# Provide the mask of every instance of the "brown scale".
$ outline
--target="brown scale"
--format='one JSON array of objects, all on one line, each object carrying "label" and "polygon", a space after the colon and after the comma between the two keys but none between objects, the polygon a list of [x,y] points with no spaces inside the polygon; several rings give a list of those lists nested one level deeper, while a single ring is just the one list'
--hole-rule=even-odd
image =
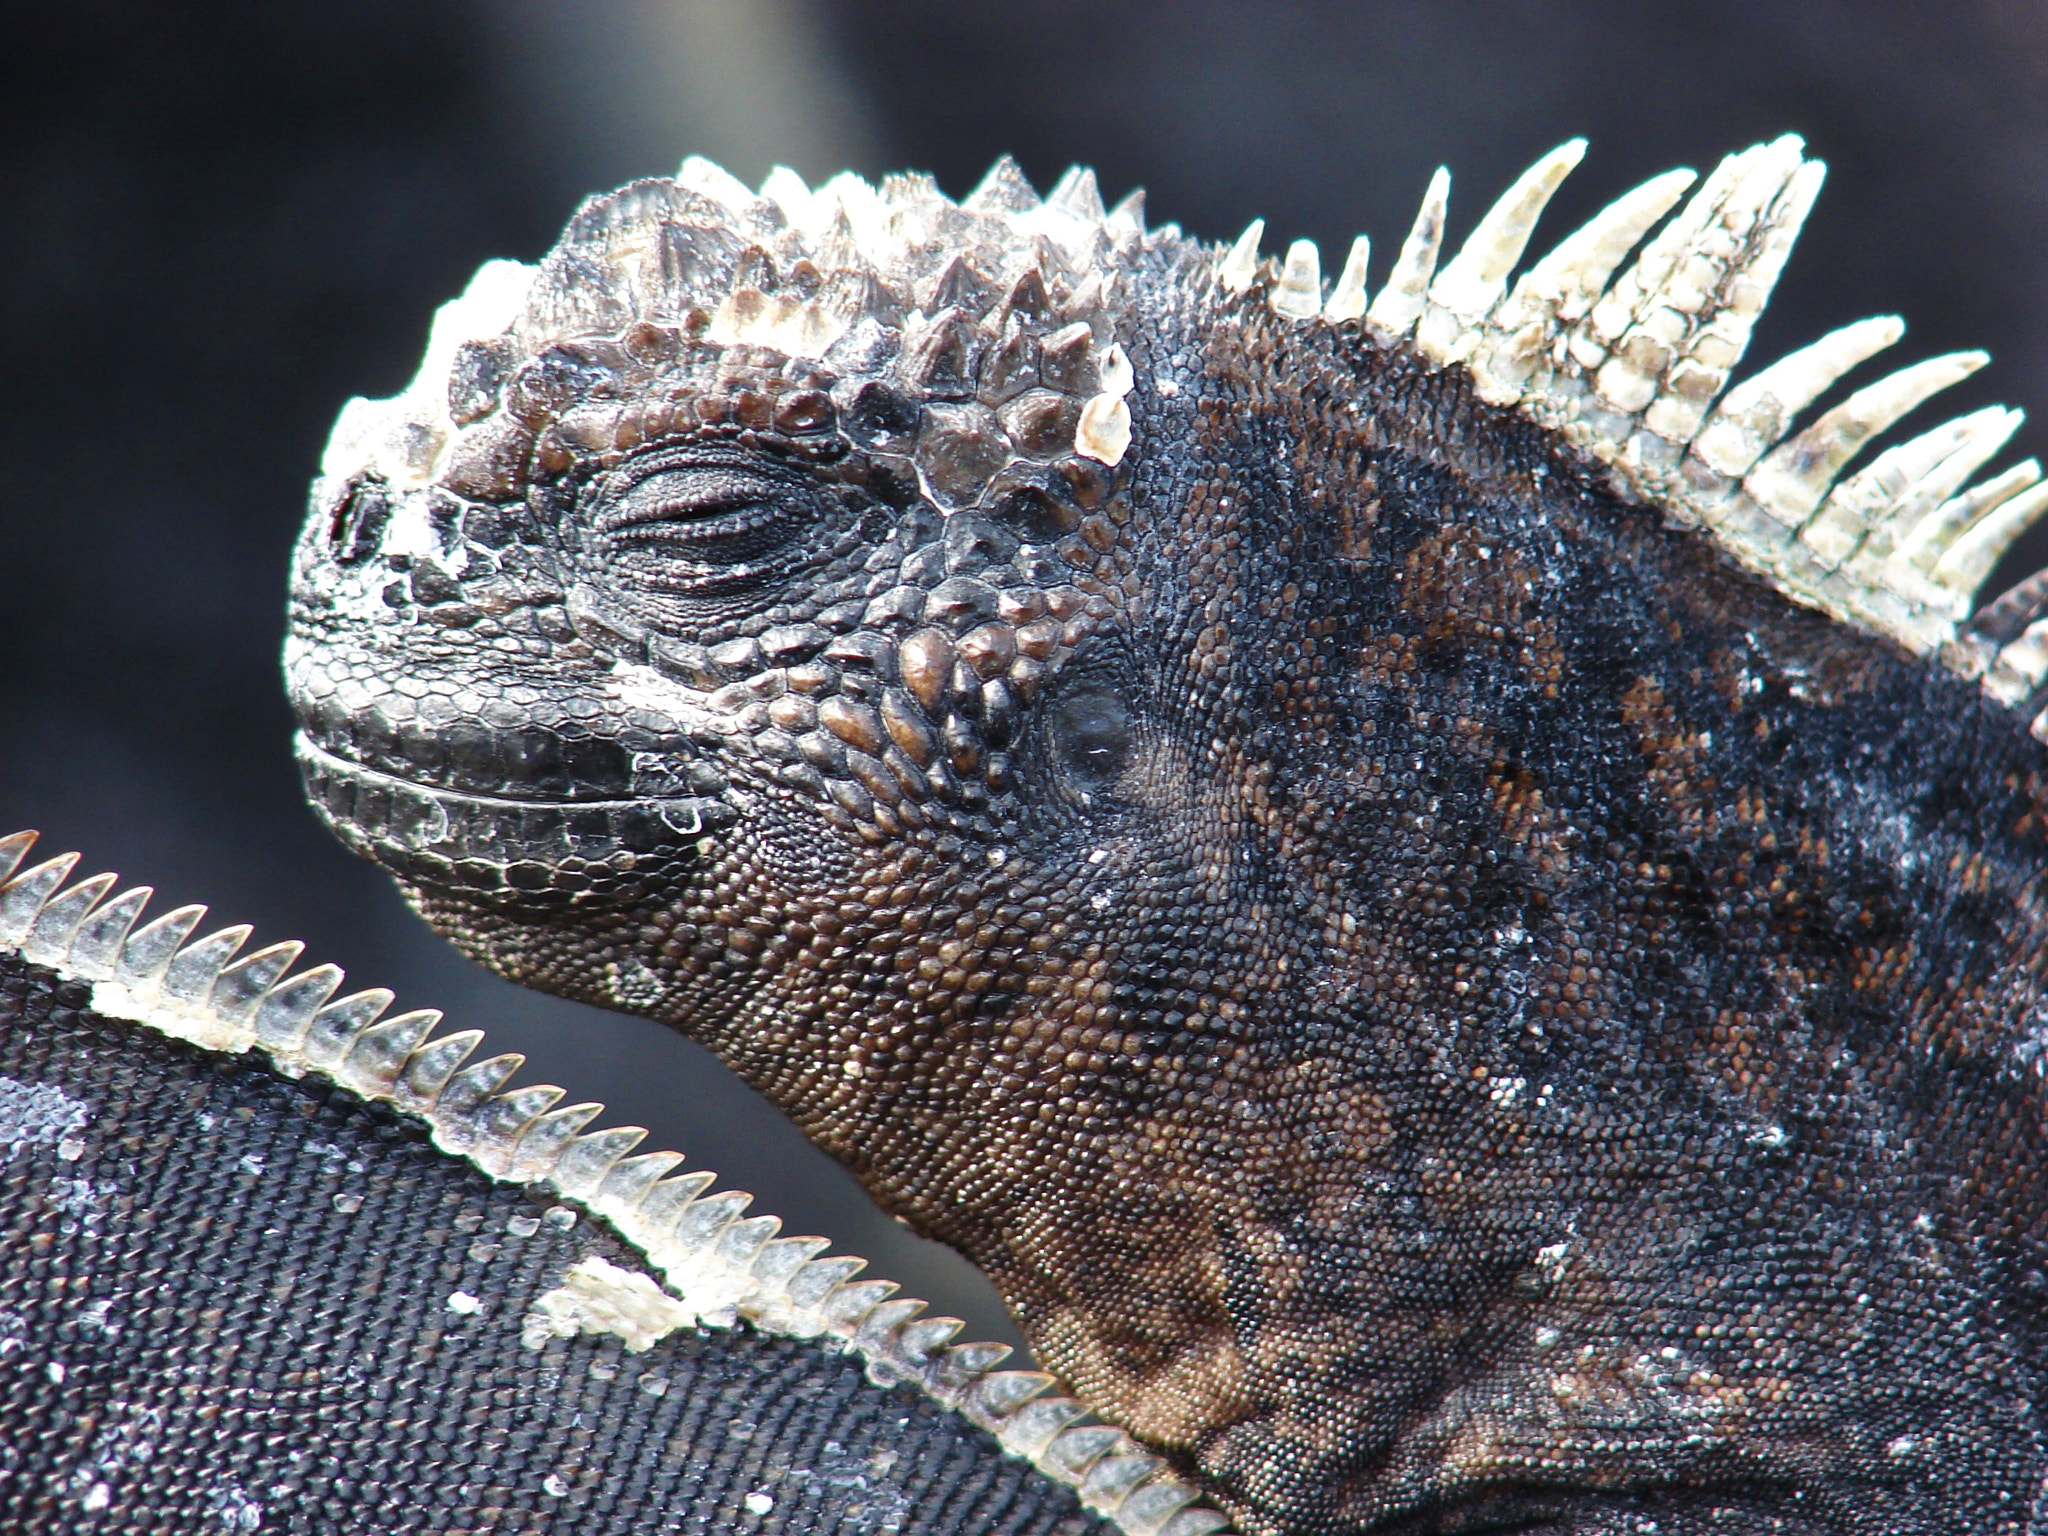
[{"label": "brown scale", "polygon": [[[1260,1536],[1483,1529],[1900,1532],[2021,1529],[2046,1466],[2034,1409],[2048,1250],[2039,1080],[2018,1059],[2043,971],[2039,749],[1968,690],[1787,603],[1607,489],[1537,427],[1475,402],[1459,372],[1269,313],[1263,287],[1227,300],[1165,248],[1119,275],[1112,324],[1137,368],[1135,444],[1115,472],[1066,451],[1095,374],[1097,289],[1034,273],[1006,288],[957,261],[927,275],[925,319],[871,379],[703,339],[704,322],[644,327],[513,378],[495,449],[489,412],[466,425],[454,456],[464,497],[587,517],[565,493],[681,445],[811,477],[834,535],[798,573],[702,607],[648,605],[589,565],[570,615],[589,692],[634,655],[680,691],[673,753],[743,811],[621,897],[548,905],[410,880],[434,924],[508,976],[612,1006],[630,965],[659,977],[654,1014],[708,1042],[916,1227],[959,1247],[995,1278],[1045,1363],[1104,1415],[1176,1457]],[[767,296],[835,283],[763,249],[736,258]],[[325,641],[339,670],[356,642],[380,658],[424,642],[422,629]],[[503,691],[523,663],[479,646],[463,656]],[[523,503],[503,493],[519,434]]]}]

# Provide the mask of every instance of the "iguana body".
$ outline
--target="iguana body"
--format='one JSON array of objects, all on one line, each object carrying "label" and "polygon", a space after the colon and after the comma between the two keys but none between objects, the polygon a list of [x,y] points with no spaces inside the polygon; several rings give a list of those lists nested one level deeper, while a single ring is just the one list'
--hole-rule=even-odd
[{"label": "iguana body", "polygon": [[908,1220],[988,1270],[1045,1362],[1104,1415],[1201,1475],[1249,1531],[1289,1536],[1418,1529],[2025,1531],[2045,1472],[2038,1410],[2044,1225],[2035,1011],[2042,957],[2042,752],[2026,730],[2047,660],[2025,592],[1963,628],[1975,582],[2042,504],[2029,466],[1966,489],[2017,419],[1978,412],[1833,483],[1853,448],[1981,358],[1938,359],[1871,387],[1774,451],[1798,411],[1897,328],[1853,327],[1717,400],[1819,181],[1789,140],[1735,157],[1615,276],[1684,184],[1666,177],[1627,197],[1508,292],[1506,279],[1573,145],[1518,182],[1440,273],[1441,182],[1368,312],[1362,248],[1326,296],[1311,248],[1261,266],[1255,229],[1228,253],[1102,209],[1084,172],[1042,203],[1007,165],[959,207],[919,180],[746,189],[703,164],[591,203],[538,272],[497,265],[445,316],[412,391],[343,416],[298,556],[289,667],[315,803],[461,947],[519,981],[665,1019],[709,1043]]}]

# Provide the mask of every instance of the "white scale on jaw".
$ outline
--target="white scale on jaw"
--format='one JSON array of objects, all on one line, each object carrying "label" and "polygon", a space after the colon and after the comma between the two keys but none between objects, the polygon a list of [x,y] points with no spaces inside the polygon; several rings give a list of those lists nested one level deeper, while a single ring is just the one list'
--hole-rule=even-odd
[{"label": "white scale on jaw", "polygon": [[[193,939],[207,909],[186,905],[145,922],[150,887],[119,891],[111,873],[72,882],[76,853],[22,868],[36,834],[0,836],[0,950],[91,986],[94,1009],[216,1052],[259,1052],[287,1077],[317,1071],[360,1097],[390,1105],[424,1123],[437,1146],[499,1180],[548,1187],[561,1202],[545,1219],[572,1226],[578,1209],[601,1216],[646,1259],[651,1276],[592,1259],[577,1262],[507,1321],[535,1349],[580,1332],[612,1332],[640,1351],[680,1328],[748,1323],[767,1332],[827,1342],[854,1354],[878,1384],[907,1383],[995,1436],[1005,1450],[1067,1487],[1127,1536],[1213,1536],[1229,1523],[1124,1432],[1096,1423],[1044,1373],[996,1369],[1011,1351],[1001,1344],[954,1344],[960,1321],[931,1315],[887,1281],[857,1280],[861,1259],[824,1255],[825,1239],[780,1237],[777,1218],[745,1215],[750,1196],[715,1189],[714,1173],[680,1171],[684,1159],[672,1152],[635,1152],[647,1132],[634,1127],[587,1130],[603,1107],[589,1102],[564,1105],[560,1087],[511,1084],[525,1057],[509,1052],[475,1061],[482,1031],[439,1033],[437,1009],[390,1014],[393,994],[380,988],[337,997],[344,973],[329,964],[295,971],[303,946],[288,942],[241,953],[252,929],[238,925]],[[0,1078],[0,1162],[19,1143],[84,1134],[91,1106]],[[459,1316],[481,1315],[480,1299],[457,1290],[445,1302]]]}]

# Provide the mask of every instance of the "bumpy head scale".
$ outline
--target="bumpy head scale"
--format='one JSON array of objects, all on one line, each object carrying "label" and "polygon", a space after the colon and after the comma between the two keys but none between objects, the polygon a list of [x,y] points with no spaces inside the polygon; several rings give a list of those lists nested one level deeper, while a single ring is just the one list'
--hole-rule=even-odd
[{"label": "bumpy head scale", "polygon": [[[1670,171],[1623,195],[1515,278],[1542,209],[1586,148],[1576,139],[1543,157],[1490,207],[1458,253],[1440,262],[1450,177],[1439,170],[1382,286],[1368,301],[1369,241],[1360,236],[1333,286],[1322,278],[1315,244],[1296,240],[1280,264],[1260,258],[1261,220],[1212,258],[1219,283],[1305,325],[1354,326],[1471,371],[1482,399],[1518,408],[1607,465],[1618,489],[1697,529],[1794,600],[1940,661],[2007,705],[2028,701],[2048,678],[2048,629],[2031,588],[1978,614],[1977,592],[2005,552],[2048,508],[2048,486],[2033,459],[1975,479],[2020,425],[2021,412],[1992,407],[1937,426],[1848,473],[1857,451],[1935,393],[1969,376],[1988,359],[1979,351],[1926,359],[1863,387],[1795,432],[1800,417],[1829,387],[1904,333],[1893,316],[1850,324],[1730,387],[1731,377],[1824,178],[1789,135],[1727,157],[1682,204],[1694,174]],[[814,190],[780,167],[754,192],[710,162],[692,158],[674,180],[645,181],[591,202],[540,266],[494,260],[439,314],[416,381],[392,400],[350,402],[322,460],[331,495],[367,474],[399,492],[436,483],[487,492],[551,445],[528,430],[553,351],[609,340],[650,371],[677,336],[764,350],[838,380],[812,412],[887,412],[866,386],[883,380],[929,407],[903,424],[922,490],[942,509],[957,509],[1063,455],[1115,467],[1129,450],[1131,374],[1110,320],[1119,266],[1151,236],[1137,194],[1105,212],[1092,171],[1074,169],[1042,200],[1007,157],[959,204],[923,176],[890,176],[875,188],[849,172]],[[660,424],[606,422],[626,437]]]}]

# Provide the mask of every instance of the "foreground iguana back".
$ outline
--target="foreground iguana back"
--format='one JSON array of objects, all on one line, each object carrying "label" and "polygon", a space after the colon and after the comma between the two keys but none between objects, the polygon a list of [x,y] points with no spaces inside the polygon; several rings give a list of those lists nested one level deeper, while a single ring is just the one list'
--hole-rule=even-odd
[{"label": "foreground iguana back", "polygon": [[442,317],[411,390],[343,413],[298,554],[288,664],[313,800],[459,946],[518,981],[669,1021],[708,1043],[909,1221],[987,1269],[1044,1361],[1101,1412],[1202,1475],[1249,1531],[1315,1536],[1365,1530],[2029,1530],[2044,1469],[2039,1383],[2048,1262],[2039,1062],[2046,753],[2029,734],[2048,660],[2040,583],[1976,612],[1974,589],[2048,500],[2031,462],[1977,483],[2018,413],[1978,411],[1844,472],[1858,447],[1983,358],[1936,358],[1869,385],[1792,436],[1799,413],[1900,331],[1869,320],[1725,388],[1820,180],[1789,139],[1732,157],[1654,234],[1692,179],[1679,172],[1634,191],[1510,285],[1532,225],[1581,145],[1540,161],[1439,270],[1443,176],[1369,307],[1364,242],[1331,286],[1306,242],[1265,263],[1256,226],[1228,251],[1145,226],[1135,198],[1106,214],[1085,171],[1041,201],[1007,161],[958,206],[922,177],[744,186],[702,162],[589,203],[537,270],[497,262]]}]

